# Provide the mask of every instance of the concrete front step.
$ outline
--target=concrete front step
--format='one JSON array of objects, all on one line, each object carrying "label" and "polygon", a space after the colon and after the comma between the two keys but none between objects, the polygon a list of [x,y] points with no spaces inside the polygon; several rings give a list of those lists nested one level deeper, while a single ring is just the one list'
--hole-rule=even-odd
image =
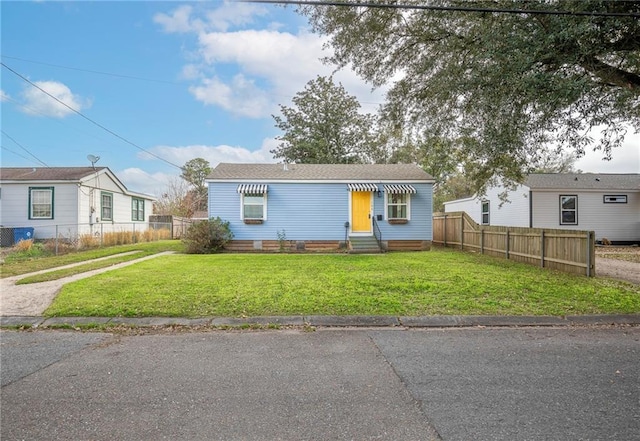
[{"label": "concrete front step", "polygon": [[382,251],[380,248],[376,239],[372,237],[349,237],[349,252],[354,254],[359,253],[381,253]]}]

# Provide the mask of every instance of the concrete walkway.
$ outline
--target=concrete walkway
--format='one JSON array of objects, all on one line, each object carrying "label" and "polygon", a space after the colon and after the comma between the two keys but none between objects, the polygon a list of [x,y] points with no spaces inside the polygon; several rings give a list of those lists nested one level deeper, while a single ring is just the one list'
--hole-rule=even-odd
[{"label": "concrete walkway", "polygon": [[115,255],[67,265],[27,274],[0,279],[0,316],[41,316],[54,299],[64,284],[123,267],[160,256],[174,253],[170,251],[156,254],[98,269],[51,281],[31,284],[16,285],[16,281],[30,276],[78,266],[92,262],[101,261],[136,253],[138,251],[132,251]]}]

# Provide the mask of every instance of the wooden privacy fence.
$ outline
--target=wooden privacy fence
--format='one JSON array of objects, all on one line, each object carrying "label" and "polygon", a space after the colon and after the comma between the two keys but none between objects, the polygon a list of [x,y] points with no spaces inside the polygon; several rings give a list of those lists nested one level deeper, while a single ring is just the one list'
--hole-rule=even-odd
[{"label": "wooden privacy fence", "polygon": [[589,277],[595,276],[595,233],[591,231],[495,226],[479,226],[466,212],[452,212],[448,213],[433,213],[433,244],[448,247],[456,247],[462,250],[473,251],[570,273],[585,275]]}]

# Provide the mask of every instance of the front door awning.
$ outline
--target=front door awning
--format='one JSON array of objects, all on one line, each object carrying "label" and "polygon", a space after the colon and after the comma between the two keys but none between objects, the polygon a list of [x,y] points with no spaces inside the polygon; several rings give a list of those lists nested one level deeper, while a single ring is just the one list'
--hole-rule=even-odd
[{"label": "front door awning", "polygon": [[268,192],[268,184],[242,184],[237,187],[237,192],[241,194],[264,194]]},{"label": "front door awning", "polygon": [[348,191],[365,191],[374,192],[378,191],[378,188],[376,184],[366,183],[354,183],[350,184],[347,184],[348,188]]}]

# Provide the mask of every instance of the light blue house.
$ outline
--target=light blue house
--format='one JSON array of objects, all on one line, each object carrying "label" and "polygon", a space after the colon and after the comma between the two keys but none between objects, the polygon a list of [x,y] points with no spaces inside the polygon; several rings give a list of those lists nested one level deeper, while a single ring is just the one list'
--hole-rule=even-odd
[{"label": "light blue house", "polygon": [[219,217],[229,223],[235,239],[226,248],[238,251],[267,251],[285,248],[297,250],[333,250],[344,248],[354,251],[407,250],[429,250],[432,238],[432,192],[433,178],[416,165],[406,164],[242,164],[220,163],[207,178],[209,193],[209,218]]}]

